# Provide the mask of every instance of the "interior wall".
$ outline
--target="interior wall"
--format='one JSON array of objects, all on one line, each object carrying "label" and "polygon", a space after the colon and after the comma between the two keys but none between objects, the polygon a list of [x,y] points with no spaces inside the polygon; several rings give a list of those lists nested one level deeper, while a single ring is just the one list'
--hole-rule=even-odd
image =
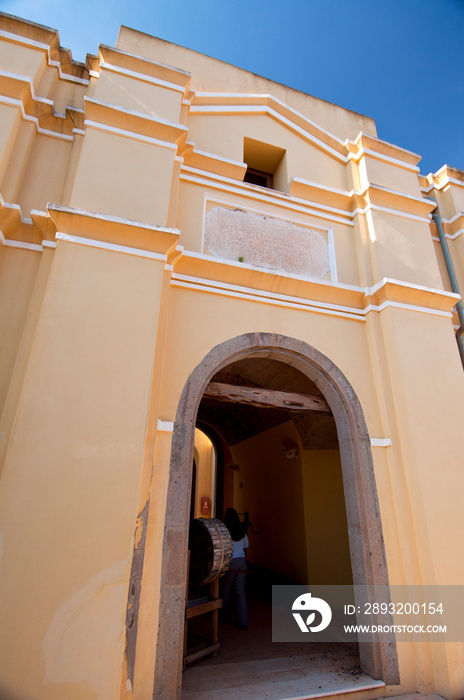
[{"label": "interior wall", "polygon": [[298,446],[299,438],[292,420],[263,432],[230,448],[237,468],[234,472],[234,495],[235,507],[239,513],[249,512],[253,532],[249,534],[250,546],[247,553],[248,559],[254,563],[300,582],[307,582],[307,572],[303,488],[300,456],[291,459],[287,458],[286,452],[289,448]]},{"label": "interior wall", "polygon": [[352,573],[350,556],[348,530],[339,450],[303,450],[301,456],[306,544],[308,567],[308,582],[312,584],[348,585],[352,584]]},{"label": "interior wall", "polygon": [[[194,445],[195,449],[196,469],[195,502],[195,518],[206,518],[215,517],[215,499],[216,455],[214,445],[207,435],[197,428],[195,428],[195,441]],[[201,513],[201,499],[207,496],[210,500],[210,507],[208,513]]]},{"label": "interior wall", "polygon": [[[352,576],[347,521],[339,450],[301,450],[299,437],[292,420],[284,424],[266,431],[231,448],[237,468],[234,472],[234,505],[240,514],[249,511],[253,530],[261,534],[251,533],[248,559],[252,562],[303,583],[334,585],[348,585],[352,583]],[[297,456],[289,456],[296,447]]]}]

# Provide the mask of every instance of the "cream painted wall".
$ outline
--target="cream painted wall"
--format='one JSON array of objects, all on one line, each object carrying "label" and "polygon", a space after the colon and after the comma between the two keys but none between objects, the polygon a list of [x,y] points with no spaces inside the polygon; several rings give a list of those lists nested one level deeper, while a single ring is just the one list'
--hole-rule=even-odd
[{"label": "cream painted wall", "polygon": [[148,141],[89,128],[86,134],[70,201],[70,206],[163,226],[167,223],[175,149],[162,147]]},{"label": "cream painted wall", "polygon": [[417,166],[399,167],[395,164],[391,164],[385,161],[379,160],[374,157],[365,156],[365,169],[368,181],[394,190],[404,192],[416,197],[421,197],[421,192],[417,176]]},{"label": "cream painted wall", "polygon": [[94,98],[109,103],[140,112],[151,114],[173,122],[178,122],[180,113],[183,95],[182,89],[174,90],[156,84],[152,81],[145,81],[124,75],[108,69],[102,69],[94,94]]},{"label": "cream painted wall", "polygon": [[[0,492],[2,542],[1,687],[42,700],[102,700],[152,697],[158,626],[162,551],[172,432],[179,399],[189,375],[215,345],[244,333],[269,332],[303,340],[325,354],[346,376],[361,402],[370,436],[389,445],[372,449],[391,582],[461,582],[462,482],[462,373],[450,313],[457,300],[438,291],[449,287],[421,196],[437,197],[460,285],[464,278],[463,229],[464,173],[446,167],[429,178],[415,177],[414,156],[374,138],[369,140],[370,157],[362,157],[358,132],[376,133],[372,120],[182,48],[124,28],[118,41],[117,71],[100,70],[100,58],[92,61],[93,76],[58,53],[54,31],[8,19],[6,27],[20,38],[0,40],[0,66],[30,77],[31,82],[1,76],[0,147],[0,290],[3,351],[0,387],[7,400],[2,425],[6,457]],[[213,200],[324,229],[333,228],[338,277],[337,284],[297,279],[201,257],[204,213]],[[302,453],[299,467],[268,446],[280,437],[279,431],[234,448],[234,458],[252,479],[255,462],[286,471],[290,502],[300,487],[295,529],[302,533],[283,569],[304,579],[314,563],[301,555],[312,548],[313,494],[337,483],[329,497],[340,518],[342,510],[336,453]],[[463,698],[462,644],[419,650],[416,646],[400,648],[401,686],[386,692],[434,692],[450,700]],[[254,138],[285,149],[287,178],[313,180],[317,186],[299,184],[297,197],[241,184],[244,137]],[[153,506],[148,514],[133,695],[126,681],[123,653],[127,594],[137,518],[149,495]],[[64,235],[89,238],[82,244],[56,239],[56,209],[45,209],[52,202],[106,214],[84,230],[74,214]],[[254,95],[269,94],[282,102],[287,124],[270,116],[234,114],[234,107],[246,107]],[[166,90],[147,79],[166,69],[124,54],[124,50],[177,67],[169,78],[184,90]],[[161,226],[178,225],[181,249],[176,249],[176,235],[122,224],[118,216]],[[202,114],[202,91],[211,91],[226,115]],[[324,145],[316,148],[300,130],[302,121],[293,109],[323,129],[310,125]],[[188,127],[140,118],[129,111],[138,107]],[[189,167],[186,147],[213,153],[199,157],[203,170]],[[69,103],[79,109],[65,123],[51,111],[64,113]],[[323,527],[327,550],[333,545],[332,522]],[[321,558],[318,574],[337,575]],[[51,53],[31,43],[27,37],[47,43]],[[84,97],[112,103],[111,110]],[[245,487],[236,499],[245,508]],[[135,60],[143,77],[131,75]],[[382,284],[383,277],[399,280],[399,284]],[[37,96],[55,101],[47,107]]]},{"label": "cream painted wall", "polygon": [[37,134],[34,138],[26,166],[17,190],[16,200],[20,205],[24,216],[30,216],[31,209],[38,209],[45,210],[49,202],[61,202],[63,190],[68,174],[71,156],[72,142],[56,139],[51,142],[46,136]]},{"label": "cream painted wall", "polygon": [[41,257],[38,252],[28,251],[0,246],[0,336],[2,340],[2,360],[0,364],[0,417],[2,412],[7,392],[27,314]]},{"label": "cream painted wall", "polygon": [[0,49],[0,68],[5,71],[11,72],[12,61],[15,66],[15,71],[18,75],[27,76],[33,81],[38,77],[42,76],[46,61],[44,52],[39,49],[10,42],[1,42]]},{"label": "cream painted wall", "polygon": [[441,278],[437,262],[433,252],[433,243],[429,234],[429,229],[425,222],[411,221],[396,215],[375,211],[367,213],[367,219],[371,244],[371,256],[374,281],[388,277],[437,289],[441,289]]},{"label": "cream painted wall", "polygon": [[308,583],[326,585],[352,585],[352,576],[349,544],[340,457],[339,450],[303,450],[301,455],[303,483],[307,565],[308,569],[307,578]]},{"label": "cream painted wall", "polygon": [[0,109],[0,182],[3,186],[3,180],[8,163],[10,159],[15,142],[16,136],[21,125],[21,120],[18,108],[14,105],[7,105],[1,104]]},{"label": "cream painted wall", "polygon": [[[464,387],[464,378],[461,371],[452,330],[445,319],[430,316],[426,331],[422,318],[408,310],[387,311],[382,318],[386,343],[389,370],[396,407],[396,425],[391,426],[397,433],[402,456],[405,482],[413,513],[421,581],[425,583],[457,584],[463,580],[464,567],[460,558],[453,555],[460,547],[460,526],[450,532],[449,522],[459,523],[463,516],[464,510],[461,490],[455,491],[460,471],[460,458],[464,445],[459,409],[450,410],[451,406],[457,406]],[[451,386],[445,377],[454,365],[455,381]],[[451,453],[444,445],[455,447]],[[405,346],[397,346],[400,337]],[[438,420],[440,429],[436,430]]]},{"label": "cream painted wall", "polygon": [[[9,631],[2,641],[2,683],[20,692],[42,698],[71,697],[113,699],[119,691],[128,582],[138,502],[148,400],[156,336],[161,270],[157,261],[61,242],[58,247],[37,331],[2,480],[0,509],[4,542],[2,565],[2,629]],[[8,603],[19,599],[24,601],[16,607]],[[24,662],[30,670],[24,673]]]},{"label": "cream painted wall", "polygon": [[5,173],[1,183],[3,199],[7,202],[16,202],[19,190],[26,170],[26,166],[35,140],[35,132],[34,125],[29,122],[21,121],[17,132],[13,129],[10,136],[14,145],[11,151],[8,149],[10,156],[5,167]]}]

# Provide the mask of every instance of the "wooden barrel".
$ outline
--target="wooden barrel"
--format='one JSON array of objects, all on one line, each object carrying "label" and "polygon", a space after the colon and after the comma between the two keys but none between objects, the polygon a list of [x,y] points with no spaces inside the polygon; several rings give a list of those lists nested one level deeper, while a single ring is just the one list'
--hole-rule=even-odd
[{"label": "wooden barrel", "polygon": [[189,536],[190,561],[189,578],[189,587],[195,587],[206,584],[225,574],[229,568],[233,551],[233,543],[228,529],[220,520],[212,518],[208,519],[198,518],[191,521]]}]

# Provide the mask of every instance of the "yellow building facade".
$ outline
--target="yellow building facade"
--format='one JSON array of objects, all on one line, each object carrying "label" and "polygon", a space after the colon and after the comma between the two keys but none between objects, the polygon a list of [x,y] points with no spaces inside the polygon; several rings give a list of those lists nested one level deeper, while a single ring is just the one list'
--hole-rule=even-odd
[{"label": "yellow building facade", "polygon": [[[3,14],[0,18],[0,331],[3,356],[0,368],[1,697],[7,700],[94,700],[178,698],[181,692],[188,533],[191,512],[200,516],[203,496],[209,500],[203,517],[222,517],[226,505],[248,513],[262,536],[250,544],[250,560],[304,584],[461,585],[464,577],[463,374],[460,353],[460,290],[464,289],[464,172],[445,166],[434,175],[420,175],[418,155],[380,140],[373,120],[189,50],[122,26],[116,47],[103,46],[83,65],[73,61],[54,30]],[[436,643],[395,642],[370,641],[360,648],[361,667],[382,685],[355,695],[366,700],[415,692],[457,700],[464,696],[464,641]],[[271,407],[245,405],[230,398],[231,387],[269,395]],[[320,407],[305,414],[277,401],[287,394],[312,398]],[[212,384],[229,387],[229,400],[216,400]],[[449,277],[444,240],[456,278]]]}]

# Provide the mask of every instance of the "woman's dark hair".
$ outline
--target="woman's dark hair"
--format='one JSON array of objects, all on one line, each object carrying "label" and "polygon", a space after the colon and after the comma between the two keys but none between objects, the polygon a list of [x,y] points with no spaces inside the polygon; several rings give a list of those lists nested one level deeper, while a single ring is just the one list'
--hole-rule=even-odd
[{"label": "woman's dark hair", "polygon": [[224,523],[228,529],[230,533],[231,537],[233,541],[238,541],[242,539],[245,535],[245,531],[243,526],[239,518],[237,511],[233,508],[228,508],[225,514]]}]

